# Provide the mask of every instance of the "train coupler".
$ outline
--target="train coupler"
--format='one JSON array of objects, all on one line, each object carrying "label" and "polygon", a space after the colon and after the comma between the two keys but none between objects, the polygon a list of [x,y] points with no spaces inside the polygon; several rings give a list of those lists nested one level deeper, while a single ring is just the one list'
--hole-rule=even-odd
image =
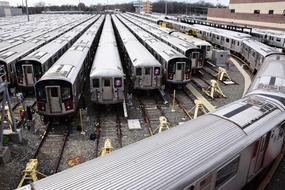
[{"label": "train coupler", "polygon": [[215,80],[211,80],[211,85],[206,89],[202,89],[203,92],[207,95],[213,99],[214,99],[214,95],[217,94],[223,97],[226,97],[222,91],[217,81]]},{"label": "train coupler", "polygon": [[24,171],[23,170],[24,174],[18,186],[18,188],[22,187],[25,181],[34,182],[38,180],[38,178],[37,174],[41,175],[41,176],[45,177],[47,176],[37,171],[38,164],[39,164],[37,159],[30,159],[28,163],[27,162],[26,167]]}]

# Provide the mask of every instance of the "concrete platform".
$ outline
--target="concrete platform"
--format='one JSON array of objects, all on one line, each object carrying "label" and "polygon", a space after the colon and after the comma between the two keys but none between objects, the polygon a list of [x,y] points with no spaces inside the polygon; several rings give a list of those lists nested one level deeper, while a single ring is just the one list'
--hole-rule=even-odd
[{"label": "concrete platform", "polygon": [[141,125],[138,119],[129,119],[128,122],[128,126],[129,130],[135,130],[142,129],[141,126]]}]

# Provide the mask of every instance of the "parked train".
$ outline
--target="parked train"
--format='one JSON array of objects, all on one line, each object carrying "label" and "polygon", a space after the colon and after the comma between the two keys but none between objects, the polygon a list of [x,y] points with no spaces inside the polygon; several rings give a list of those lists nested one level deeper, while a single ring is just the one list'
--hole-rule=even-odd
[{"label": "parked train", "polygon": [[118,41],[119,45],[119,50],[121,50],[121,56],[124,61],[126,69],[130,78],[132,85],[134,89],[140,89],[144,90],[153,89],[159,89],[162,84],[162,66],[153,56],[137,39],[118,19],[117,17],[113,15],[112,18],[114,25],[114,27]]},{"label": "parked train", "polygon": [[163,42],[167,44],[190,59],[191,61],[191,68],[192,70],[197,69],[201,69],[203,66],[206,56],[205,58],[205,54],[202,53],[202,50],[195,45],[176,37],[170,35],[155,27],[150,23],[141,19],[128,15],[124,14],[125,18],[132,22],[143,29],[151,34]]},{"label": "parked train", "polygon": [[[201,49],[202,49],[203,55],[204,56],[205,54],[207,59],[211,59],[212,57],[212,45],[206,41],[193,36],[190,36],[184,33],[180,32],[180,30],[175,28],[175,30],[170,28],[163,27],[159,25],[157,25],[157,19],[147,19],[149,18],[145,16],[132,13],[128,13],[128,15],[131,15],[148,21],[153,24],[151,25],[154,27],[155,27],[160,30],[169,34],[170,35],[178,38],[194,45]],[[185,24],[183,23],[182,23],[180,24]]]},{"label": "parked train", "polygon": [[81,37],[77,40],[67,52],[63,54],[60,58],[41,78],[35,85],[36,94],[38,110],[39,113],[46,116],[61,116],[70,114],[74,113],[77,109],[81,96],[83,92],[83,88],[85,83],[87,74],[88,74],[101,33],[102,29],[102,24],[104,21],[104,16],[101,16],[87,31],[83,33]]},{"label": "parked train", "polygon": [[[285,54],[279,55],[270,55],[266,57],[247,94],[241,99],[222,107],[216,111],[202,116],[156,135],[114,151],[107,155],[84,163],[38,181],[21,189],[21,190],[56,189],[88,189],[96,187],[96,189],[173,189],[196,190],[237,190],[241,189],[271,163],[281,152],[284,140],[285,132]],[[111,183],[104,179],[113,179]],[[76,174],[76,178],[70,177]]]},{"label": "parked train", "polygon": [[142,30],[141,28],[124,18],[120,15],[117,15],[118,17],[125,25],[139,40],[152,54],[161,64],[164,70],[164,75],[166,83],[179,84],[185,84],[191,80],[191,61],[187,57],[171,47],[157,39],[157,38],[147,32]]},{"label": "parked train", "polygon": [[58,27],[64,23],[62,23],[58,23],[59,26],[54,26],[57,29],[55,29],[50,32],[48,32],[35,38],[24,42],[19,45],[16,46],[1,52],[0,53],[0,71],[2,80],[6,82],[10,85],[15,85],[16,83],[16,70],[15,65],[17,61],[18,61],[30,53],[34,51],[38,48],[48,43],[54,39],[78,25],[88,18],[90,16],[86,16],[84,20],[79,19],[74,21],[70,23],[66,23],[65,22],[63,27],[58,28]]},{"label": "parked train", "polygon": [[94,17],[89,20],[83,23],[66,33],[57,38],[51,42],[43,46],[37,50],[31,53],[16,63],[16,68],[17,82],[18,86],[23,87],[34,87],[35,84],[42,76],[72,45],[81,35],[88,27],[94,23],[99,16]]},{"label": "parked train", "polygon": [[91,101],[95,103],[102,104],[109,104],[120,103],[124,101],[125,97],[125,76],[122,65],[114,32],[111,20],[111,16],[107,14],[105,21],[100,40],[95,56],[90,74],[90,85]]}]

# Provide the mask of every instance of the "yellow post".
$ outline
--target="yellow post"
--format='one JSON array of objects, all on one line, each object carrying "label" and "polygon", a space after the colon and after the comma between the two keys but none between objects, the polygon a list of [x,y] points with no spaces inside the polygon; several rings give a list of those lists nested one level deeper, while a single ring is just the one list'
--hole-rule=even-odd
[{"label": "yellow post", "polygon": [[176,92],[176,90],[174,90],[173,95],[173,99],[172,110],[170,111],[175,112],[176,111],[175,108]]},{"label": "yellow post", "polygon": [[84,127],[83,122],[83,118],[82,109],[81,108],[79,109],[80,113],[80,119],[81,133],[83,135],[85,135]]}]

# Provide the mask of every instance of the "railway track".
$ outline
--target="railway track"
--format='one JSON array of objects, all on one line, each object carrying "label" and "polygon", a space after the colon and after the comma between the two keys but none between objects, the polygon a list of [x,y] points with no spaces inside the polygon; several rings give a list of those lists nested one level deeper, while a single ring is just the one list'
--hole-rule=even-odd
[{"label": "railway track", "polygon": [[60,164],[66,143],[68,139],[69,134],[69,130],[66,128],[68,127],[61,124],[55,124],[52,122],[50,122],[47,127],[47,129],[42,137],[42,139],[34,155],[33,154],[33,159],[38,159],[39,161],[39,165],[38,170],[45,174],[46,175],[51,175],[58,172]]},{"label": "railway track", "polygon": [[[123,135],[121,122],[122,114],[121,116],[122,111],[119,106],[120,105],[111,105],[115,108],[111,110],[111,107],[107,107],[107,109],[104,105],[100,105],[100,107],[97,111],[96,126],[96,142],[95,153],[95,157],[99,157],[102,150],[103,150],[106,138],[107,139],[111,139],[113,149],[115,150],[123,147],[123,144],[122,139]],[[105,110],[104,115],[103,113],[103,106]]]}]

